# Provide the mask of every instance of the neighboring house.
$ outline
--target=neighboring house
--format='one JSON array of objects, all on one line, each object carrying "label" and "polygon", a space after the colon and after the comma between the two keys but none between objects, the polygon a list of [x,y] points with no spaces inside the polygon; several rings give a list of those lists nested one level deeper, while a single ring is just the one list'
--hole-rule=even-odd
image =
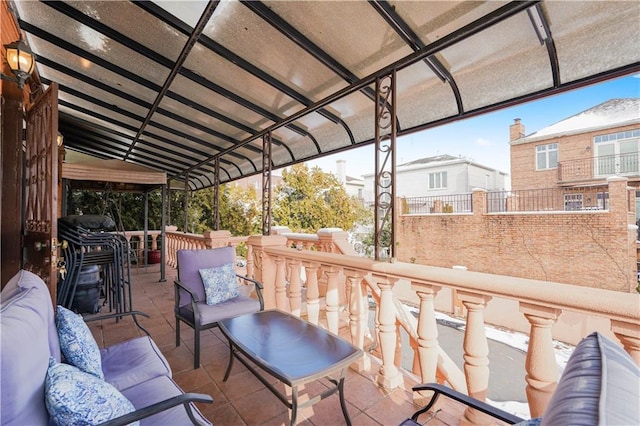
[{"label": "neighboring house", "polygon": [[346,191],[349,196],[354,196],[361,200],[363,199],[364,187],[364,180],[346,175],[346,160],[336,160],[336,169],[337,171],[336,176],[338,180],[344,187]]},{"label": "neighboring house", "polygon": [[525,190],[555,188],[561,191],[565,210],[606,208],[608,196],[606,192],[607,178],[618,175],[628,177],[630,187],[640,187],[640,98],[612,99],[526,136],[524,126],[518,118],[510,127],[511,175],[512,190]]},{"label": "neighboring house", "polygon": [[[404,197],[409,198],[416,197],[443,196],[469,193],[475,188],[482,188],[492,191],[499,191],[507,189],[508,183],[508,174],[472,161],[463,157],[457,157],[445,154],[431,157],[422,158],[398,165],[396,169],[396,197]],[[374,195],[374,174],[363,175],[365,187],[365,202],[372,202]]]}]

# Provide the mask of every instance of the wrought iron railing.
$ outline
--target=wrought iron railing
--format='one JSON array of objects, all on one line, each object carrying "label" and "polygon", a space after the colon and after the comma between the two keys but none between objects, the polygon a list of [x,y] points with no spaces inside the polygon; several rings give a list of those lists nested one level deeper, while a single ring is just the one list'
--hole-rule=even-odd
[{"label": "wrought iron railing", "polygon": [[608,209],[608,192],[601,189],[591,188],[568,189],[564,188],[545,188],[537,189],[502,191],[493,191],[487,193],[487,213],[517,212],[554,211],[569,211],[604,210]]},{"label": "wrought iron railing", "polygon": [[402,214],[429,214],[452,213],[469,213],[473,211],[472,204],[472,193],[466,193],[464,194],[459,194],[432,196],[416,197],[403,198],[402,203]]},{"label": "wrought iron railing", "polygon": [[571,181],[593,179],[604,178],[615,175],[621,175],[625,176],[636,175],[640,175],[640,152],[629,153],[613,155],[608,155],[579,159],[560,161],[558,164],[558,181]]}]

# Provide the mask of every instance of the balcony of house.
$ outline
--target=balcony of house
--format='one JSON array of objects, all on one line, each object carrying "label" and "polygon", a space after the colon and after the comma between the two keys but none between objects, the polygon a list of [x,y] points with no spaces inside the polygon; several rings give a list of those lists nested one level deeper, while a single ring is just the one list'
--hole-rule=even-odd
[{"label": "balcony of house", "polygon": [[607,178],[613,176],[625,176],[631,181],[640,181],[640,152],[632,152],[612,155],[603,155],[587,158],[558,161],[558,185],[565,185],[588,184],[600,183],[604,184]]}]

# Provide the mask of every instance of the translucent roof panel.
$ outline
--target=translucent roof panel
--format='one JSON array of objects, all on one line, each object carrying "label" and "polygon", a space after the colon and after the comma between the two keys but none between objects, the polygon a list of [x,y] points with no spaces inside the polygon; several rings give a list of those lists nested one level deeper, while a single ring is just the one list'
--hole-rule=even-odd
[{"label": "translucent roof panel", "polygon": [[555,18],[550,22],[550,28],[557,50],[560,64],[561,80],[565,82],[573,81],[640,61],[640,2],[632,1],[598,2],[594,1],[570,2],[555,1],[544,4],[545,11]]},{"label": "translucent roof panel", "polygon": [[[304,49],[295,43],[243,4],[235,2],[224,2],[217,8],[226,10],[218,19],[214,18],[203,33],[244,60],[253,64],[261,63],[260,71],[264,72],[311,100],[319,100],[339,89],[344,88],[348,84]],[[230,13],[235,17],[233,21],[223,18]]]},{"label": "translucent roof panel", "polygon": [[[452,74],[459,87],[465,111],[472,111],[484,106],[521,96],[532,90],[536,91],[553,86],[551,67],[547,50],[538,40],[533,25],[526,14],[519,14],[440,52],[445,62],[450,65]],[[503,35],[509,33],[509,38]]]},{"label": "translucent roof panel", "polygon": [[191,189],[213,185],[213,164],[220,159],[222,183],[262,172],[263,135],[271,133],[273,141],[271,163],[275,168],[374,143],[375,79],[396,71],[395,109],[399,136],[448,122],[640,71],[640,1],[543,0],[539,2],[493,1],[349,1],[171,1],[121,2],[99,1],[39,2],[9,0],[24,38],[35,53],[38,80],[46,87],[52,82],[59,84],[59,126],[69,149],[164,169],[178,182],[189,175]]},{"label": "translucent roof panel", "polygon": [[364,77],[412,52],[395,33],[389,30],[384,20],[366,1],[314,1],[310,2],[288,1],[272,1],[267,3],[272,10],[297,29],[303,31],[308,38],[337,61],[359,77]]},{"label": "translucent roof panel", "polygon": [[[158,25],[156,18],[149,14],[140,13],[139,7],[134,2],[112,1],[69,1],[68,4],[91,19],[109,27],[126,37],[140,44],[171,61],[176,61],[186,41],[187,37],[167,24]],[[180,2],[163,2],[157,3],[162,7],[167,4]],[[183,10],[192,10],[192,3],[189,8],[182,7]]]}]

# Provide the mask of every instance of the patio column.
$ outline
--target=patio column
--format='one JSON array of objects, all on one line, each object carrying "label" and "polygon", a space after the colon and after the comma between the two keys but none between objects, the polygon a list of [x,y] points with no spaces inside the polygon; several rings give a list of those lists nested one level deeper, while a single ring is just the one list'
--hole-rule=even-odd
[{"label": "patio column", "polygon": [[271,132],[269,131],[263,136],[262,163],[262,235],[270,235],[271,221],[271,160],[272,138]]},{"label": "patio column", "polygon": [[391,237],[389,258],[395,258],[395,225],[396,221],[395,200],[395,177],[396,157],[395,153],[397,126],[396,107],[396,71],[392,70],[389,74],[377,77],[375,81],[376,100],[375,105],[375,149],[374,204],[374,224],[375,228],[374,243],[375,251],[374,256],[375,260],[379,260],[381,256],[382,244],[382,236],[385,231],[390,231]]},{"label": "patio column", "polygon": [[395,364],[395,350],[397,342],[396,323],[394,304],[392,291],[393,285],[397,282],[397,278],[393,278],[374,274],[373,278],[380,289],[380,307],[378,313],[379,327],[378,331],[382,357],[382,365],[376,378],[377,383],[387,389],[393,389],[399,386],[403,383],[403,378]]},{"label": "patio column", "polygon": [[[465,291],[459,291],[458,296],[467,310],[466,326],[463,343],[464,351],[464,371],[467,383],[468,395],[481,401],[485,401],[488,388],[489,378],[489,349],[485,331],[484,316],[484,310],[487,303],[492,297],[479,294],[470,293]],[[474,424],[481,420],[477,411],[468,408],[465,412],[464,417]]]},{"label": "patio column", "polygon": [[559,374],[553,346],[551,328],[555,323],[562,311],[557,309],[520,302],[520,310],[531,324],[529,341],[525,365],[527,374],[525,378],[527,383],[526,392],[532,418],[541,417],[543,414],[556,387]]}]

